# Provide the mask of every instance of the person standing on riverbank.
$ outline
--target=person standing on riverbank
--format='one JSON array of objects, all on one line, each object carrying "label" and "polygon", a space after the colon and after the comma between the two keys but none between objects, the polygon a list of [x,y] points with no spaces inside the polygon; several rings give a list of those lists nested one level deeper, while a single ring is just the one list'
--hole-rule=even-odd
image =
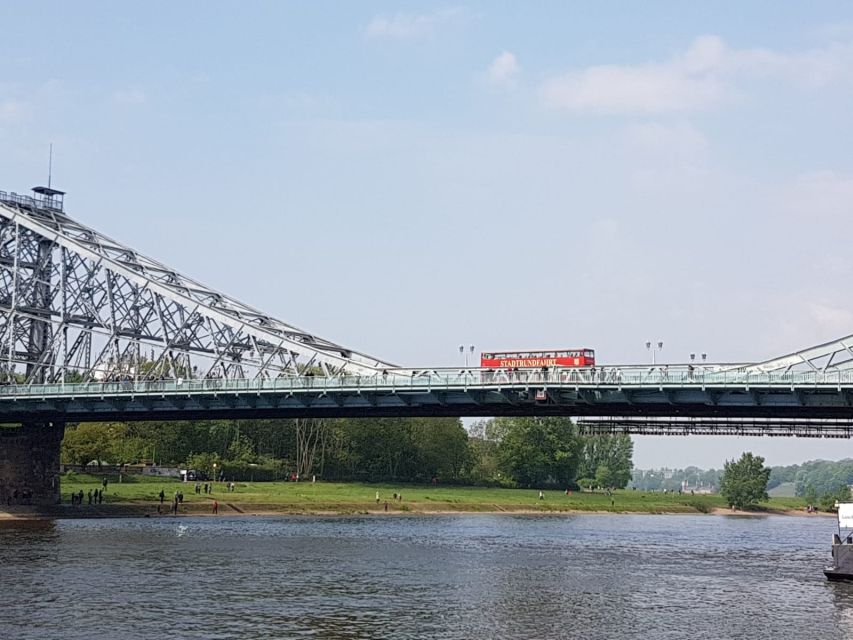
[{"label": "person standing on riverbank", "polygon": [[218,514],[218,510],[219,506],[218,501],[214,500],[212,510],[213,514]]}]

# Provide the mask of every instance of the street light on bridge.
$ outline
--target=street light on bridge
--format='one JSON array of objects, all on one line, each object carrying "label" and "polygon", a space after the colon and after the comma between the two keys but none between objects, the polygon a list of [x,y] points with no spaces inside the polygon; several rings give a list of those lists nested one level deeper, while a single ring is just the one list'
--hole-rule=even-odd
[{"label": "street light on bridge", "polygon": [[[700,354],[700,355],[702,362],[705,362],[707,357],[707,353],[704,352]],[[690,358],[691,362],[694,362],[696,358],[696,353],[691,352],[690,354]]]},{"label": "street light on bridge", "polygon": [[464,359],[465,367],[468,368],[468,363],[469,351],[473,358],[473,355],[476,346],[472,345],[468,345],[468,352],[466,352],[465,345],[460,344],[458,348],[460,355],[464,354]]},{"label": "street light on bridge", "polygon": [[645,342],[647,350],[651,352],[652,360],[652,365],[656,364],[656,359],[655,355],[657,351],[662,351],[664,345],[663,341],[660,340],[654,343],[650,341]]}]

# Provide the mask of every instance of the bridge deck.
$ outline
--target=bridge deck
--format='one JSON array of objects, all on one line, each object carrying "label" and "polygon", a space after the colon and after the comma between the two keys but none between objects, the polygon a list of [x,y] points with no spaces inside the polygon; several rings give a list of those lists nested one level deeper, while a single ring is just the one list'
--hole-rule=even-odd
[{"label": "bridge deck", "polygon": [[385,375],[337,377],[284,377],[278,378],[133,381],[77,384],[0,385],[0,422],[248,418],[337,417],[352,416],[446,416],[561,415],[581,418],[582,427],[591,431],[622,431],[632,433],[764,433],[776,435],[849,436],[853,425],[853,371],[791,373],[632,368],[593,370],[517,371],[508,374],[479,370],[390,371]]}]

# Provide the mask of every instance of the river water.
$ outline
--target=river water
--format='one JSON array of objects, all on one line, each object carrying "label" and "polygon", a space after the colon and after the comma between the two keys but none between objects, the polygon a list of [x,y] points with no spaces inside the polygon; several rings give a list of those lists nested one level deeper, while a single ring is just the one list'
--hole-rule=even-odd
[{"label": "river water", "polygon": [[462,638],[688,638],[692,640],[730,638],[853,638],[853,585],[828,583],[822,575],[836,521],[829,518],[615,515],[547,516],[451,516],[105,519],[26,523],[0,522],[0,639],[147,638]]}]

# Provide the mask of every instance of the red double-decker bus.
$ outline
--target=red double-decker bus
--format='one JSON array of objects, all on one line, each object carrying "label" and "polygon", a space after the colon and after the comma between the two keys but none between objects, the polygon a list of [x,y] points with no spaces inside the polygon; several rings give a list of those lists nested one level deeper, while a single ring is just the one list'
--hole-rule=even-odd
[{"label": "red double-decker bus", "polygon": [[481,368],[532,368],[555,367],[590,367],[595,365],[594,351],[590,349],[575,349],[569,350],[518,351],[506,352],[481,352]]}]

